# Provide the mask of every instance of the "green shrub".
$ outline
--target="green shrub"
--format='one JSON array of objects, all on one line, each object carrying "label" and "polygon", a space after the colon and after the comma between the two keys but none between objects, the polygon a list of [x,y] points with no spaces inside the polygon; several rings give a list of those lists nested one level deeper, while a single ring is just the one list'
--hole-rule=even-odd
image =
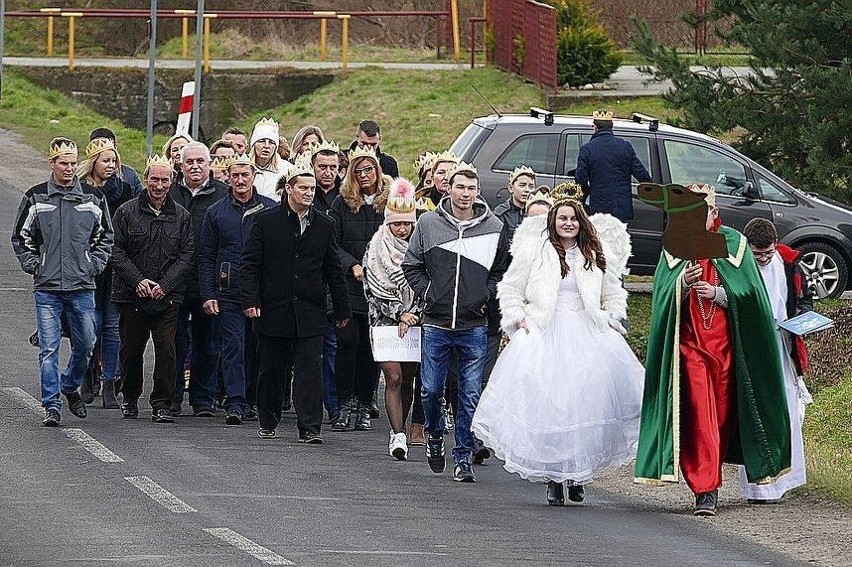
[{"label": "green shrub", "polygon": [[551,4],[557,9],[557,77],[560,85],[568,85],[576,87],[605,80],[617,69],[623,59],[622,53],[618,51],[615,44],[609,37],[597,18],[597,11],[592,8],[590,0],[552,0]]}]

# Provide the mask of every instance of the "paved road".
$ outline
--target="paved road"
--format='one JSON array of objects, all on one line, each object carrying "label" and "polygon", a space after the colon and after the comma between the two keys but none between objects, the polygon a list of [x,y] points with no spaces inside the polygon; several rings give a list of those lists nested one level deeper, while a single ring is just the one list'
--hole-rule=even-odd
[{"label": "paved road", "polygon": [[659,566],[754,565],[797,565],[801,564],[741,539],[724,536],[707,521],[649,505],[636,507],[620,496],[592,486],[585,504],[557,509],[544,505],[544,489],[505,473],[497,464],[477,468],[480,483],[464,486],[430,474],[420,448],[409,462],[396,462],[386,456],[387,424],[378,419],[372,432],[327,433],[324,447],[295,444],[294,415],[288,414],[275,441],[258,440],[253,426],[225,427],[222,419],[180,418],[175,425],[156,425],[144,418],[130,423],[119,419],[118,412],[92,407],[85,421],[66,413],[62,429],[42,429],[38,404],[37,351],[26,342],[33,327],[33,308],[27,278],[20,273],[7,241],[21,190],[0,177],[0,230],[6,243],[0,248],[0,303],[3,315],[0,331],[0,516],[0,566],[156,565],[160,566],[341,565],[573,565],[634,566],[643,562]]}]

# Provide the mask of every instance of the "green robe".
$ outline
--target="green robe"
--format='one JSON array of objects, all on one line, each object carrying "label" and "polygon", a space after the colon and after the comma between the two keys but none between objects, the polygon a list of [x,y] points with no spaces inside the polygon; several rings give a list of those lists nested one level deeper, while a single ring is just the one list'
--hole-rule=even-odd
[{"label": "green robe", "polygon": [[[744,236],[735,230],[722,226],[718,232],[726,237],[729,257],[712,260],[728,297],[727,313],[733,347],[739,435],[732,438],[725,462],[745,465],[749,482],[758,483],[770,482],[791,468],[790,429],[780,356],[777,345],[776,326],[767,294],[751,251]],[[678,482],[680,478],[680,423],[691,416],[681,414],[681,371],[679,344],[682,310],[682,275],[687,262],[674,257],[664,250],[654,276],[652,316],[646,360],[646,371],[638,451],[635,469],[635,482],[644,483]]]}]

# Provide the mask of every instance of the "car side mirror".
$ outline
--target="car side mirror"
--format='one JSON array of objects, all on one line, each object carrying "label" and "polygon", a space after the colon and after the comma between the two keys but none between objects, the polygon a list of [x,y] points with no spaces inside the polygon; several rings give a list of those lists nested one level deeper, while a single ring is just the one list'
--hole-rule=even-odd
[{"label": "car side mirror", "polygon": [[759,192],[756,186],[751,182],[746,181],[744,184],[742,194],[745,198],[756,200],[760,198]]}]

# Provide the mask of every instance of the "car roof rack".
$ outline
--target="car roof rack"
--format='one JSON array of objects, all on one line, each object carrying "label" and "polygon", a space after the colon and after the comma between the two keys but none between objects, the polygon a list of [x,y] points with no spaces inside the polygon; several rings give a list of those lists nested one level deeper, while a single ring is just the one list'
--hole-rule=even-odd
[{"label": "car roof rack", "polygon": [[543,117],[545,126],[550,126],[554,124],[554,114],[552,111],[544,109],[537,107],[530,107],[529,113],[530,117],[536,118]]},{"label": "car roof rack", "polygon": [[636,113],[634,112],[631,117],[632,121],[636,123],[642,124],[647,123],[649,126],[649,131],[653,132],[658,130],[659,126],[659,120],[654,117],[640,113]]}]

